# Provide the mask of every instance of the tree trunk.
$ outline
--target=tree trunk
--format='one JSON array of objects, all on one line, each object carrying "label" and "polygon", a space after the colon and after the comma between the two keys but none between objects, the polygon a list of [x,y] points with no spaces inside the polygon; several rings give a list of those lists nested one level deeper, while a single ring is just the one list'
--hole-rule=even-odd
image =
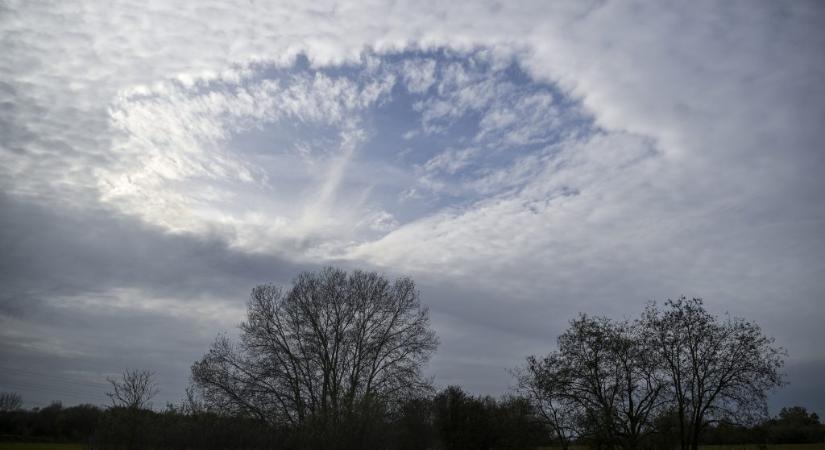
[{"label": "tree trunk", "polygon": [[687,450],[686,434],[685,429],[684,411],[682,407],[679,410],[679,422],[680,444],[680,450]]},{"label": "tree trunk", "polygon": [[701,430],[699,424],[694,424],[692,432],[692,435],[691,450],[698,450],[700,433]]}]

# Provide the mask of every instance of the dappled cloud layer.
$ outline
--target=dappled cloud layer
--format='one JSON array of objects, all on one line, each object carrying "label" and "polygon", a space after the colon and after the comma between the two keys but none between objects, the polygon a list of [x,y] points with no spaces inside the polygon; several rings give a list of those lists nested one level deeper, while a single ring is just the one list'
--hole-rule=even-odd
[{"label": "dappled cloud layer", "polygon": [[[246,294],[257,282],[287,282],[298,270],[332,264],[412,275],[418,283],[443,343],[430,368],[438,383],[462,382],[472,390],[495,393],[507,390],[507,372],[528,353],[546,351],[566,321],[579,311],[633,317],[647,301],[682,295],[705,296],[709,309],[753,318],[790,350],[792,367],[820,364],[825,264],[823,155],[820,134],[824,117],[823,8],[814,2],[673,3],[559,2],[158,2],[8,2],[0,5],[0,174],[3,249],[0,302],[0,355],[27,359],[33,370],[61,370],[79,384],[126,365],[117,336],[129,335],[142,359],[131,365],[156,365],[171,400],[185,381],[188,367],[219,330],[230,330],[240,320]],[[157,335],[172,343],[167,351],[152,351]]]}]

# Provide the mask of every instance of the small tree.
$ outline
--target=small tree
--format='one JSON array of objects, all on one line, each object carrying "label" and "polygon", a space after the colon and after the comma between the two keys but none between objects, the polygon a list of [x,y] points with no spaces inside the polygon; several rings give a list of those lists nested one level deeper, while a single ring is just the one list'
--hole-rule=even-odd
[{"label": "small tree", "polygon": [[805,407],[797,406],[793,406],[791,407],[783,407],[779,413],[776,421],[780,423],[784,423],[796,425],[820,425],[819,417],[816,412],[809,413]]},{"label": "small tree", "polygon": [[6,392],[2,392],[0,395],[0,411],[5,412],[16,411],[22,407],[22,398],[20,394],[16,393]]},{"label": "small tree", "polygon": [[114,378],[110,377],[106,379],[112,386],[112,391],[105,394],[111,399],[113,407],[123,407],[129,409],[146,409],[151,407],[151,400],[158,392],[153,373],[147,370],[132,370],[126,369],[122,374],[120,378]]},{"label": "small tree", "polygon": [[664,309],[659,309],[655,303],[648,306],[644,314],[643,322],[647,338],[660,358],[662,372],[669,378],[668,389],[678,420],[681,449],[697,449],[702,430],[713,419],[724,419],[742,422],[752,422],[767,415],[766,395],[769,390],[782,384],[781,369],[786,351],[773,345],[773,339],[765,336],[757,325],[739,318],[722,321],[705,310],[702,300],[682,297],[675,301],[667,300]]},{"label": "small tree", "polygon": [[433,424],[441,442],[441,448],[453,450],[462,449],[487,449],[494,446],[496,437],[491,415],[496,403],[490,398],[477,397],[467,394],[459,386],[449,386],[435,396],[433,400]]},{"label": "small tree", "polygon": [[776,443],[811,443],[822,442],[825,437],[825,427],[820,422],[818,415],[814,412],[809,413],[806,408],[798,406],[791,407],[783,407],[776,418],[769,421],[765,424],[768,431],[768,437],[771,442]]}]

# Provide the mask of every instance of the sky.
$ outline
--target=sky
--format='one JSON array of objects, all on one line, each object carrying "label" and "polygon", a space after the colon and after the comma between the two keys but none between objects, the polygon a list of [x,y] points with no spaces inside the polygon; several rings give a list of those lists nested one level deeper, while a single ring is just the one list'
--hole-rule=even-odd
[{"label": "sky", "polygon": [[709,311],[753,320],[786,351],[786,386],[770,395],[771,409],[797,404],[825,414],[825,176],[822,126],[825,122],[825,5],[812,1],[641,2],[627,1],[318,1],[43,2],[0,1],[0,306],[0,390],[20,392],[26,405],[105,403],[106,379],[128,368],[154,370],[160,388],[155,407],[182,399],[191,367],[219,333],[236,334],[251,288],[266,281],[287,285],[297,273],[330,265],[413,277],[442,344],[425,370],[439,388],[455,383],[476,394],[502,395],[514,387],[510,369],[555,348],[555,339],[578,313],[635,319],[649,302],[684,296],[703,298]]}]

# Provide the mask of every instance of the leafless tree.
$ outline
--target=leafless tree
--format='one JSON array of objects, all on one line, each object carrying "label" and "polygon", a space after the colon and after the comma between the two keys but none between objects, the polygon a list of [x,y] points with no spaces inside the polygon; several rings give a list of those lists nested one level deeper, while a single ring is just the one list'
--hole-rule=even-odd
[{"label": "leafless tree", "polygon": [[20,409],[22,406],[22,398],[20,394],[16,393],[6,392],[2,392],[0,395],[0,411],[5,412],[14,411]]},{"label": "leafless tree", "polygon": [[119,378],[114,378],[110,377],[106,379],[112,386],[112,391],[105,394],[111,399],[113,406],[137,410],[138,409],[146,409],[151,407],[151,400],[158,392],[153,373],[147,370],[132,370],[126,369]]},{"label": "leafless tree", "polygon": [[177,410],[183,414],[188,415],[196,415],[209,412],[206,406],[199,390],[196,386],[191,384],[185,388],[184,394],[185,396],[176,407]]},{"label": "leafless tree", "polygon": [[720,320],[705,309],[701,299],[688,300],[683,297],[675,301],[667,301],[664,309],[659,309],[656,304],[649,305],[644,314],[645,333],[662,361],[662,370],[669,379],[669,394],[678,417],[681,449],[697,449],[702,429],[713,419],[741,420],[756,415],[767,415],[766,395],[769,390],[782,384],[781,368],[784,362],[785,350],[775,346],[773,339],[765,336],[757,325],[739,318]]},{"label": "leafless tree", "polygon": [[621,419],[616,421],[619,440],[625,448],[634,449],[641,447],[644,438],[655,430],[653,425],[655,414],[659,413],[665,404],[664,392],[666,388],[667,380],[660,370],[660,360],[644,336],[643,330],[638,322],[630,323],[625,321],[613,325],[611,341],[611,353],[618,367],[619,378],[618,413]]},{"label": "leafless tree", "polygon": [[569,395],[566,389],[569,382],[563,375],[561,356],[557,353],[552,353],[543,358],[528,357],[526,366],[515,370],[518,386],[518,392],[529,401],[544,423],[552,430],[554,437],[559,443],[563,450],[567,450],[572,439],[577,436],[579,426],[582,421],[582,409],[579,403]]},{"label": "leafless tree", "polygon": [[635,324],[612,321],[606,318],[582,316],[570,322],[570,328],[558,338],[559,349],[540,360],[534,357],[529,358],[520,383],[555,431],[563,445],[576,433],[587,433],[592,440],[609,444],[617,443],[629,450],[639,449],[643,437],[654,430],[652,426],[654,414],[661,405],[661,395],[665,384],[657,370],[656,361],[637,334]]},{"label": "leafless tree", "polygon": [[241,325],[241,340],[236,343],[224,336],[218,338],[208,353],[192,367],[193,381],[201,390],[208,407],[228,412],[252,415],[273,423],[289,424],[299,427],[310,425],[326,434],[345,428],[354,433],[367,422],[378,406],[385,408],[395,400],[429,387],[419,371],[437,346],[437,338],[429,326],[428,310],[420,305],[418,292],[411,278],[401,278],[392,283],[378,273],[357,271],[350,273],[330,267],[317,273],[307,272],[298,275],[289,289],[264,284],[253,289],[248,305],[247,318]]}]

